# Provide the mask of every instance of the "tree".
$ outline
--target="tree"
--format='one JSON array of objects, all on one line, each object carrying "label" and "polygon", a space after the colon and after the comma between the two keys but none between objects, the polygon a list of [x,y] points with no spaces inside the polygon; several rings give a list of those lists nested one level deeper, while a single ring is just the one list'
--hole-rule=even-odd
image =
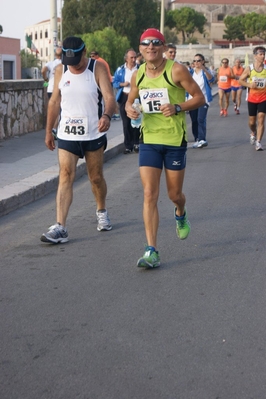
[{"label": "tree", "polygon": [[33,54],[28,52],[28,50],[24,49],[20,51],[21,63],[21,67],[23,68],[27,68],[36,67],[41,68],[41,61]]},{"label": "tree", "polygon": [[79,35],[86,32],[83,32],[81,28],[81,24],[79,22],[79,11],[80,1],[76,0],[64,0],[64,5],[62,9],[62,29],[63,35],[62,42],[66,37],[70,36]]},{"label": "tree", "polygon": [[266,40],[266,15],[264,14],[258,14],[254,12],[248,14],[246,14],[243,21],[244,28],[246,35],[250,38],[254,37],[258,37],[264,41]]},{"label": "tree", "polygon": [[97,2],[94,0],[65,0],[63,10],[63,27],[64,37],[75,34],[79,35],[88,33],[92,33],[99,30],[103,30],[107,27],[112,28],[121,36],[126,36],[129,40],[130,45],[136,49],[138,48],[139,38],[142,32],[149,27],[159,27],[159,23],[158,2],[147,0],[98,0]]},{"label": "tree", "polygon": [[2,34],[3,30],[3,28],[1,24],[0,26],[0,34]]},{"label": "tree", "polygon": [[98,51],[101,57],[105,59],[108,63],[110,67],[112,75],[115,72],[116,68],[124,62],[124,56],[125,52],[130,46],[129,40],[124,36],[119,36],[113,28],[106,28],[101,31],[96,31],[93,33],[88,33],[81,36],[86,45],[87,55],[93,50]]},{"label": "tree", "polygon": [[200,13],[189,7],[182,7],[182,8],[174,10],[167,12],[166,23],[170,28],[175,28],[177,33],[182,32],[183,44],[186,42],[186,37],[187,37],[197,31],[202,34],[204,31],[204,25],[206,24],[207,20],[202,13]]},{"label": "tree", "polygon": [[235,41],[236,39],[241,40],[245,40],[244,27],[244,23],[243,25],[244,19],[244,15],[233,17],[235,16],[228,16],[224,19],[224,23],[226,27],[225,31],[224,29],[225,34],[222,36],[226,39],[230,41]]}]

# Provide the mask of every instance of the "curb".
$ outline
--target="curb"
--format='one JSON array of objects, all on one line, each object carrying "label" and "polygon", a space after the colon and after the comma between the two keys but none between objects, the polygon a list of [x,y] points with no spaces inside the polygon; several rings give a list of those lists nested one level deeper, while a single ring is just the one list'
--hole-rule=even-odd
[{"label": "curb", "polygon": [[[58,164],[50,167],[41,172],[40,172],[13,184],[3,187],[0,194],[0,217],[9,214],[9,213],[33,202],[52,192],[57,190],[59,173]],[[108,147],[104,154],[104,162],[106,162],[124,151],[124,137],[122,133],[120,135],[113,138],[108,141]],[[85,159],[79,161],[76,170],[76,174],[75,181],[87,173]],[[213,91],[213,97],[218,94],[218,90],[216,87]]]},{"label": "curb", "polygon": [[[11,212],[39,199],[57,189],[59,174],[59,169],[58,165],[53,165],[43,171],[26,178],[20,181],[4,187],[1,189],[0,200],[0,217],[8,214]],[[104,154],[104,162],[106,162],[124,151],[124,137],[122,134],[108,141],[108,147]],[[78,162],[76,173],[75,181],[87,173],[85,160],[83,159]]]}]

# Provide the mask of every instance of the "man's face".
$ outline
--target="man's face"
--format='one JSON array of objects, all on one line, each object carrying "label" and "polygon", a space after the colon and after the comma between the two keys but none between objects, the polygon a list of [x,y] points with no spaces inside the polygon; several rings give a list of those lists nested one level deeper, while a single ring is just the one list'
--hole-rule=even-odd
[{"label": "man's face", "polygon": [[[142,54],[145,60],[152,63],[160,59],[162,59],[163,55],[163,52],[167,51],[166,50],[165,45],[161,41],[154,37],[149,37],[142,41],[142,45],[140,42],[139,49],[139,50]],[[156,43],[151,42],[154,38],[156,41]]]},{"label": "man's face", "polygon": [[264,62],[265,56],[265,52],[262,50],[258,50],[255,55],[255,58],[260,62]]},{"label": "man's face", "polygon": [[172,48],[169,48],[165,53],[166,58],[172,60],[174,60],[176,55],[176,49]]},{"label": "man's face", "polygon": [[126,62],[129,68],[131,68],[135,66],[136,64],[136,52],[132,51],[129,51],[127,54],[126,58]]}]

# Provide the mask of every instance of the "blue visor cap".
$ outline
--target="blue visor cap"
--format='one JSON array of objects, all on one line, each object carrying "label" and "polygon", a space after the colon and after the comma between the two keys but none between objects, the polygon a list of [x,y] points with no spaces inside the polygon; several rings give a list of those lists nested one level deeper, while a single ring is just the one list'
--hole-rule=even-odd
[{"label": "blue visor cap", "polygon": [[82,56],[83,51],[85,47],[85,46],[84,42],[79,48],[75,49],[62,47],[62,64],[67,65],[75,65],[79,64]]}]

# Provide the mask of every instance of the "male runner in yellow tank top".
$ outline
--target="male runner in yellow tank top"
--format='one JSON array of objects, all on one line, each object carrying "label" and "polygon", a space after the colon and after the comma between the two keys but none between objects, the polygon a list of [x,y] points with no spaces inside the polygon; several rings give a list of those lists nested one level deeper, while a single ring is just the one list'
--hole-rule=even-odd
[{"label": "male runner in yellow tank top", "polygon": [[266,49],[262,46],[258,46],[253,49],[254,59],[254,63],[246,67],[239,79],[239,84],[248,88],[248,98],[249,126],[251,130],[250,139],[250,144],[255,144],[255,148],[258,152],[263,150],[261,142],[264,132],[264,128],[266,112],[266,67],[264,63]]},{"label": "male runner in yellow tank top", "polygon": [[[159,195],[160,178],[164,165],[168,195],[175,207],[174,214],[177,234],[180,239],[186,239],[190,231],[190,225],[185,207],[186,198],[182,191],[185,171],[187,142],[185,111],[198,108],[205,103],[205,99],[200,89],[185,66],[176,62],[163,58],[163,54],[166,50],[164,37],[157,29],[149,28],[141,35],[139,49],[146,62],[133,75],[131,81],[131,88],[126,105],[126,111],[129,118],[137,120],[138,114],[132,106],[135,99],[140,97],[143,110],[143,117],[141,129],[139,163],[140,169],[140,174],[144,192],[143,216],[147,241],[147,245],[144,255],[137,262],[138,267],[154,268],[160,266],[160,257],[157,248],[157,234],[159,222],[159,217],[157,204]],[[185,102],[185,94],[186,90],[193,97]]]}]

